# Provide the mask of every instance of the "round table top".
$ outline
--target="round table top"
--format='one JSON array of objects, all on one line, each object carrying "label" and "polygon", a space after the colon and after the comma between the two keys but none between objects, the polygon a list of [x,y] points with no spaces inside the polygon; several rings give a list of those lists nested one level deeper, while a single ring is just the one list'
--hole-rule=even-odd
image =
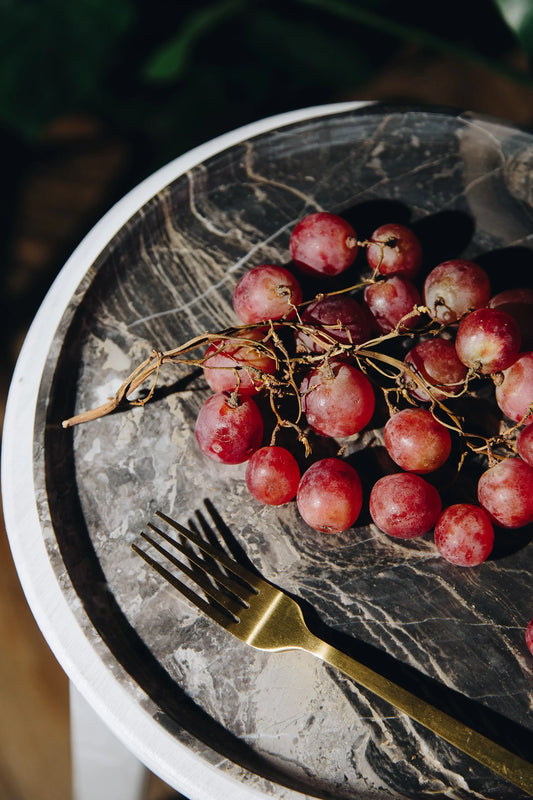
[{"label": "round table top", "polygon": [[409,212],[413,223],[447,235],[466,258],[511,247],[526,261],[530,253],[531,195],[522,177],[533,154],[529,135],[495,121],[438,109],[379,108],[373,104],[344,103],[288,113],[248,125],[194,149],[152,175],[116,204],[82,241],[54,282],[28,333],[14,373],[5,416],[2,461],[4,515],[15,564],[30,607],[48,643],[70,679],[117,736],[152,771],[191,800],[318,797],[399,798],[453,789],[453,797],[469,797],[468,780],[481,796],[519,797],[515,790],[473,765],[315,660],[299,652],[268,655],[227,639],[150,574],[129,547],[157,507],[186,522],[207,498],[265,576],[304,596],[330,626],[360,642],[360,650],[379,660],[380,650],[416,675],[479,704],[489,714],[529,736],[533,730],[530,714],[532,663],[520,645],[520,616],[533,562],[524,538],[478,571],[466,573],[438,559],[432,542],[392,544],[365,526],[358,539],[323,538],[302,528],[293,508],[267,513],[244,497],[241,465],[225,469],[202,458],[191,444],[192,422],[205,388],[199,375],[162,377],[162,390],[153,404],[67,430],[60,425],[72,412],[103,402],[153,349],[168,349],[186,338],[231,324],[231,288],[247,265],[283,258],[291,226],[305,213],[324,208],[371,220],[378,214]]}]

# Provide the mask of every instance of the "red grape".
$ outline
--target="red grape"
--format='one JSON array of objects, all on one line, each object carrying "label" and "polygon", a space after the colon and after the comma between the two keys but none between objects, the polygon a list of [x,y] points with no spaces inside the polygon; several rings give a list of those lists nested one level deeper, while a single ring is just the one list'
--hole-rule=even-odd
[{"label": "red grape", "polygon": [[371,383],[363,373],[350,364],[334,360],[323,367],[311,370],[302,380],[300,390],[302,398],[302,409],[311,428],[322,435],[333,437],[344,437],[353,435],[363,429],[369,422],[374,412],[375,404],[375,396]]},{"label": "red grape", "polygon": [[[495,395],[498,406],[505,415],[515,422],[519,422],[524,418],[533,402],[533,351],[521,354],[513,364],[503,371],[503,380],[501,384],[496,386]],[[525,421],[528,425],[533,423],[533,414]]]},{"label": "red grape", "polygon": [[232,392],[238,384],[240,396],[249,396],[261,391],[263,387],[262,373],[272,375],[276,372],[277,364],[273,351],[260,349],[241,340],[261,341],[265,335],[265,329],[250,329],[228,339],[212,342],[206,350],[203,367],[204,376],[211,389],[215,392]]},{"label": "red grape", "polygon": [[516,529],[533,522],[533,468],[519,457],[509,457],[486,470],[481,476],[478,482],[478,500],[494,522],[504,528]]},{"label": "red grape", "polygon": [[533,289],[529,288],[516,288],[502,291],[490,299],[489,306],[495,308],[505,311],[515,318],[520,328],[522,341],[522,349],[527,350],[533,349]]},{"label": "red grape", "polygon": [[254,267],[242,276],[236,285],[233,294],[233,307],[239,318],[246,324],[257,323],[268,319],[277,320],[283,318],[291,319],[296,313],[294,306],[298,306],[302,301],[302,290],[300,284],[293,274],[283,267],[269,264]]},{"label": "red grape", "polygon": [[[402,328],[412,328],[419,321],[419,315],[413,312],[416,306],[420,305],[421,297],[415,285],[410,280],[394,275],[388,278],[368,285],[364,291],[364,300],[382,333],[387,333],[395,329],[399,322],[405,317]],[[409,313],[413,315],[406,318]]]},{"label": "red grape", "polygon": [[531,466],[533,467],[533,425],[529,425],[522,429],[518,435],[516,443],[517,451],[520,457]]},{"label": "red grape", "polygon": [[353,227],[345,220],[339,216],[326,212],[318,212],[304,217],[293,229],[290,239],[290,251],[293,262],[304,272],[328,276],[335,276],[345,271],[354,261],[358,251],[357,238]]},{"label": "red grape", "polygon": [[466,366],[483,374],[490,374],[504,370],[512,365],[517,359],[520,347],[520,331],[516,320],[505,312],[490,308],[482,308],[469,313],[461,320],[457,332],[455,344],[458,357]]},{"label": "red grape", "polygon": [[[322,352],[330,346],[330,339],[347,344],[361,344],[370,338],[374,322],[372,317],[367,308],[362,306],[351,295],[331,295],[315,300],[304,311],[301,316],[302,322],[306,327],[310,327],[312,331],[297,330],[296,341],[299,349],[309,352]],[[327,336],[321,336],[320,330],[326,331]]]},{"label": "red grape", "polygon": [[381,477],[374,485],[370,495],[369,508],[372,519],[379,529],[391,536],[406,539],[421,536],[433,528],[441,511],[442,503],[437,489],[420,476],[412,473],[402,472]]},{"label": "red grape", "polygon": [[[432,389],[433,396],[438,399],[443,399],[448,395],[452,395],[460,392],[467,374],[467,368],[458,358],[454,343],[450,340],[438,337],[417,343],[406,355],[405,361]],[[409,385],[409,391],[411,395],[422,401],[427,401],[431,399],[427,391],[418,385]]]},{"label": "red grape", "polygon": [[358,473],[350,464],[338,458],[325,458],[316,462],[307,469],[301,479],[297,494],[297,505],[300,515],[309,526],[324,533],[340,533],[351,527],[355,522],[361,510],[363,501],[362,486]]},{"label": "red grape", "polygon": [[448,429],[438,422],[428,409],[406,409],[393,414],[387,422],[384,429],[384,442],[387,451],[396,464],[406,471],[424,474],[434,471],[444,464],[451,452],[451,437]]},{"label": "red grape", "polygon": [[438,550],[445,559],[454,564],[467,567],[478,565],[487,559],[492,550],[494,542],[494,532],[492,524],[487,514],[481,507],[467,503],[458,503],[450,506],[443,511],[436,524],[434,533],[435,543]]},{"label": "red grape", "polygon": [[284,504],[293,499],[296,495],[300,479],[300,470],[297,462],[293,455],[286,448],[279,446],[265,446],[256,451],[249,459],[246,468],[245,478],[248,489],[254,498],[263,503],[276,506]]},{"label": "red grape", "polygon": [[476,263],[460,259],[454,259],[440,263],[428,275],[424,284],[424,302],[429,309],[432,317],[443,323],[448,323],[456,321],[470,311],[486,306],[490,299],[490,281],[486,271]]},{"label": "red grape", "polygon": [[237,405],[230,404],[225,393],[216,393],[206,400],[197,417],[195,428],[195,435],[201,451],[213,460],[227,464],[237,464],[246,461],[260,446],[263,434],[263,420],[258,407],[252,398],[242,398]]},{"label": "red grape", "polygon": [[422,265],[422,248],[420,242],[414,233],[408,228],[398,223],[388,223],[379,227],[373,232],[370,241],[378,244],[370,244],[366,251],[368,263],[373,270],[378,269],[379,273],[386,275],[398,274],[405,278],[411,279],[418,273]]},{"label": "red grape", "polygon": [[531,654],[533,655],[533,620],[532,618],[526,627],[525,634],[525,638],[526,644]]}]

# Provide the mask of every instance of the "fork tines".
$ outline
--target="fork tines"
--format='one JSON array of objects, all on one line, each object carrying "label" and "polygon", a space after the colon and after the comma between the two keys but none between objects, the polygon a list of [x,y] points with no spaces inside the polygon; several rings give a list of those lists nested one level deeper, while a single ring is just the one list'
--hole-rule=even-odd
[{"label": "fork tines", "polygon": [[[200,610],[224,627],[233,622],[238,622],[238,612],[248,606],[247,597],[258,592],[255,584],[256,576],[226,554],[223,549],[208,542],[197,532],[191,530],[157,510],[156,515],[175,530],[179,535],[179,541],[154,524],[148,522],[147,526],[157,538],[143,531],[139,534],[167,562],[166,566],[133,543],[131,548],[166,580]],[[167,568],[171,565],[203,591],[204,598]],[[178,558],[176,554],[184,555],[186,562]],[[159,539],[163,540],[171,549],[164,546]]]}]

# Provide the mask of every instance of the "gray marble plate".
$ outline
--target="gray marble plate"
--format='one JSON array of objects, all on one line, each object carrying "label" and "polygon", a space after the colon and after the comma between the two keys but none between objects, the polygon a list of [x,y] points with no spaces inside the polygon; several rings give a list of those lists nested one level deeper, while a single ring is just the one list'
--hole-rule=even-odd
[{"label": "gray marble plate", "polygon": [[[478,260],[489,270],[495,289],[530,282],[533,266],[533,140],[529,134],[499,122],[441,109],[410,109],[371,106],[324,114],[274,128],[221,150],[174,179],[130,217],[90,265],[66,307],[44,364],[35,422],[34,477],[50,560],[72,608],[111,672],[162,726],[205,761],[270,797],[290,797],[299,792],[313,798],[520,798],[522,794],[333,670],[302,653],[262,654],[233,639],[202,617],[150,572],[129,546],[157,507],[185,522],[210,502],[237,543],[267,577],[303,597],[334,638],[353,654],[512,747],[533,754],[533,662],[524,645],[523,629],[533,613],[531,530],[499,534],[493,557],[480,567],[466,571],[439,558],[430,536],[410,542],[393,541],[368,524],[367,516],[346,534],[327,537],[309,529],[298,517],[293,503],[279,510],[258,505],[246,494],[242,467],[221,467],[200,455],[193,436],[194,417],[208,393],[201,375],[174,368],[162,373],[154,402],[65,431],[62,419],[102,402],[154,348],[165,350],[207,330],[215,331],[236,321],[231,308],[232,287],[247,268],[266,261],[287,263],[290,228],[305,214],[322,208],[348,216],[363,237],[381,222],[396,220],[411,224],[423,240],[427,268],[454,255]],[[372,445],[379,445],[379,430],[369,434],[353,457],[365,475],[372,468]]]}]

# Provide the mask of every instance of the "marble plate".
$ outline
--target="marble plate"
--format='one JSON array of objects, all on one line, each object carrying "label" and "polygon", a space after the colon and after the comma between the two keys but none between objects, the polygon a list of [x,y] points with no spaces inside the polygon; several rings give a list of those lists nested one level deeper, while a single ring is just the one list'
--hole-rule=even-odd
[{"label": "marble plate", "polygon": [[[287,263],[290,228],[305,214],[324,208],[347,216],[364,237],[379,223],[393,219],[413,225],[423,241],[428,267],[454,255],[481,261],[489,271],[496,289],[529,281],[533,264],[532,135],[500,122],[438,108],[418,109],[348,104],[289,115],[235,133],[176,161],[110,213],[108,231],[100,227],[76,253],[76,282],[69,264],[52,291],[55,323],[40,364],[32,443],[39,526],[61,593],[103,668],[166,737],[191,752],[202,768],[231,781],[249,796],[298,797],[373,800],[377,798],[520,798],[521,793],[328,667],[301,652],[269,655],[248,648],[211,624],[151,573],[129,547],[157,507],[185,522],[209,502],[245,553],[267,577],[304,598],[347,650],[510,746],[533,753],[533,662],[524,645],[523,630],[531,615],[532,530],[500,534],[493,557],[477,569],[464,570],[440,559],[430,536],[409,543],[391,540],[363,520],[344,535],[327,537],[307,528],[291,504],[281,509],[263,508],[249,498],[243,484],[244,466],[222,467],[199,454],[193,435],[194,418],[207,393],[201,374],[172,368],[162,373],[154,402],[66,431],[62,419],[102,402],[153,349],[166,350],[198,334],[234,323],[230,294],[246,268],[266,261]],[[369,450],[354,455],[364,472]],[[376,432],[365,443],[369,448],[380,439]]]}]

